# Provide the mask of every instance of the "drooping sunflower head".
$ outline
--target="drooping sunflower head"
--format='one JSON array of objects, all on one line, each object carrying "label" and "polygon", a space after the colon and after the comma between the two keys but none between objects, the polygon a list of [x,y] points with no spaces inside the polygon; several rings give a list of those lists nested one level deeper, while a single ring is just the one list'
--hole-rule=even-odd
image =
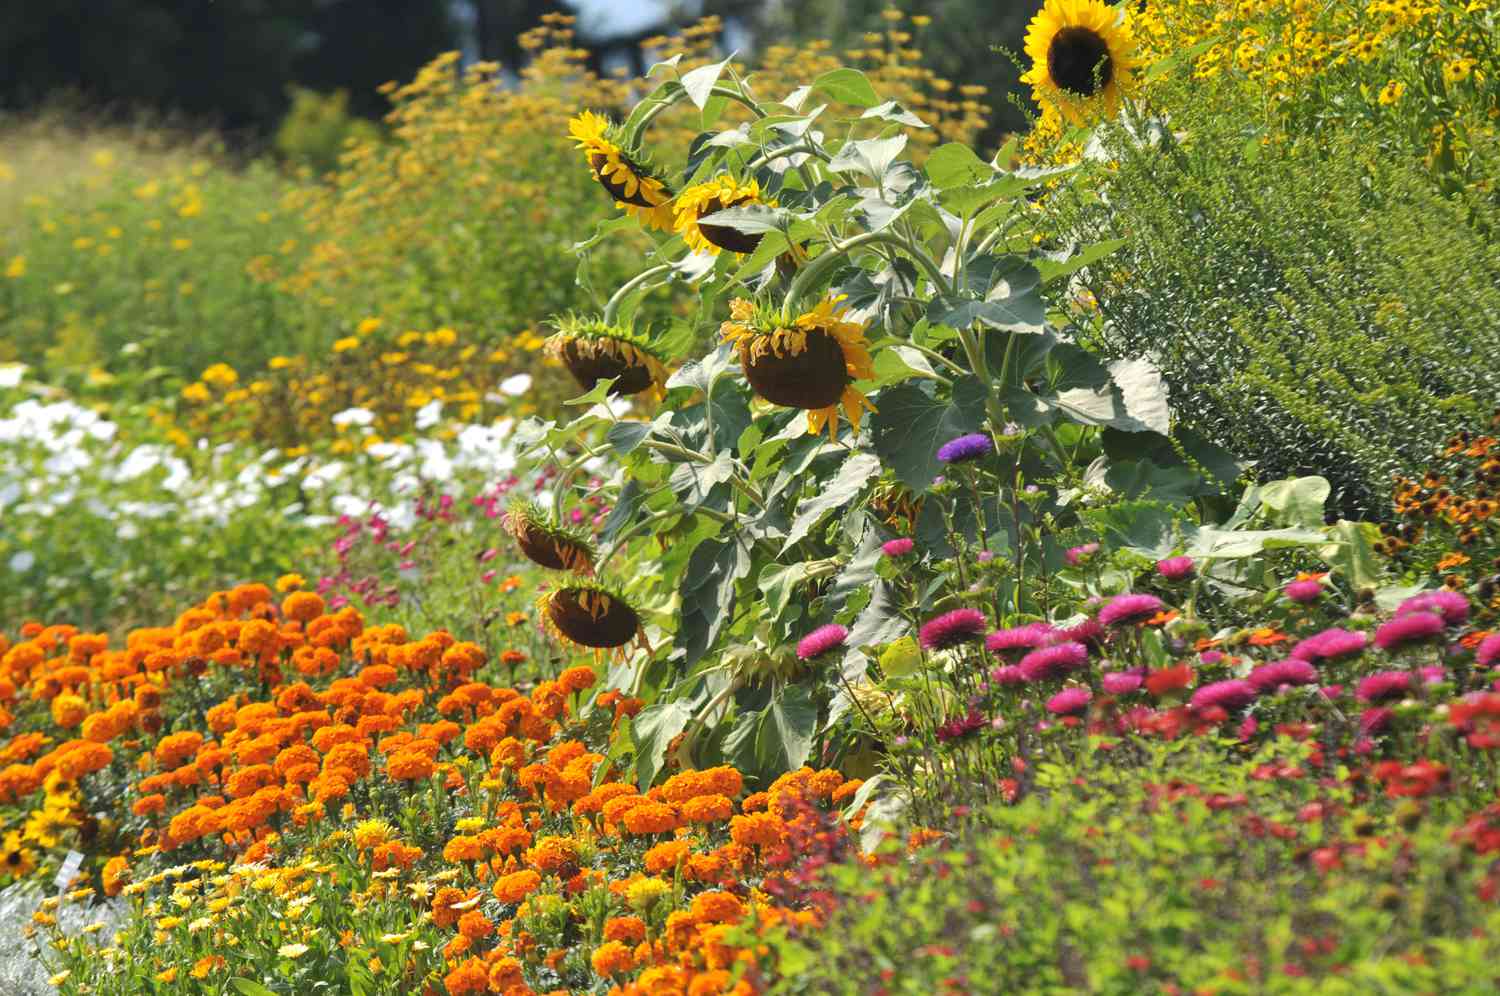
[{"label": "drooping sunflower head", "polygon": [[585,536],[556,523],[533,503],[524,499],[517,499],[508,507],[504,519],[505,529],[516,541],[523,554],[537,565],[554,570],[563,570],[583,575],[592,573],[595,552],[592,542]]},{"label": "drooping sunflower head", "polygon": [[776,201],[764,199],[757,180],[742,183],[729,174],[722,174],[708,181],[685,189],[675,201],[675,229],[693,251],[717,254],[722,250],[743,254],[753,252],[758,246],[763,236],[759,233],[745,233],[728,226],[702,223],[702,218],[728,208],[756,204],[776,207]]},{"label": "drooping sunflower head", "polygon": [[1031,86],[1038,103],[1054,105],[1069,122],[1079,126],[1092,120],[1116,114],[1121,96],[1129,94],[1135,86],[1134,71],[1141,65],[1135,54],[1135,41],[1123,11],[1098,0],[1048,0],[1029,25],[1024,47],[1032,67],[1020,78]]},{"label": "drooping sunflower head", "polygon": [[875,376],[866,343],[864,324],[844,320],[847,309],[839,304],[842,298],[829,298],[787,325],[774,309],[757,308],[752,302],[739,298],[731,303],[731,319],[721,325],[721,337],[736,346],[747,380],[759,396],[775,404],[807,410],[810,433],[828,432],[831,440],[837,437],[839,403],[856,432],[865,410],[876,410],[853,383]]},{"label": "drooping sunflower head", "polygon": [[546,628],[559,638],[573,645],[599,650],[610,650],[623,647],[640,637],[640,617],[634,608],[618,593],[595,582],[571,581],[541,595],[537,605]]},{"label": "drooping sunflower head", "polygon": [[627,147],[619,129],[606,116],[584,111],[569,121],[569,131],[589,166],[593,176],[604,188],[618,206],[648,226],[670,232],[673,224],[672,193],[658,177],[642,150]]},{"label": "drooping sunflower head", "polygon": [[546,351],[564,364],[583,390],[591,390],[600,379],[615,378],[609,393],[616,396],[633,395],[650,389],[659,395],[666,376],[662,360],[640,335],[631,330],[609,325],[599,319],[568,315],[552,320],[557,332],[547,340]]}]

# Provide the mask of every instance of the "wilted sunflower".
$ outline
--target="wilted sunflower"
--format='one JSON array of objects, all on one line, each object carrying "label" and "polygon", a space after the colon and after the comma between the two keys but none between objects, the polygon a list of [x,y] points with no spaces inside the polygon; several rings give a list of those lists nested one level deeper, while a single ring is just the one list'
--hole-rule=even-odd
[{"label": "wilted sunflower", "polygon": [[612,649],[625,646],[640,635],[640,617],[621,595],[595,583],[572,583],[543,594],[537,603],[546,626],[554,635],[575,645],[596,649]]},{"label": "wilted sunflower", "polygon": [[592,572],[594,557],[593,545],[588,539],[551,521],[534,503],[518,498],[507,510],[504,521],[506,530],[517,542],[523,554],[532,561],[543,567],[555,570],[564,570],[586,575]]},{"label": "wilted sunflower", "polygon": [[1134,87],[1133,71],[1141,64],[1134,56],[1135,42],[1123,11],[1097,0],[1049,0],[1031,21],[1025,41],[1025,51],[1033,65],[1020,79],[1032,86],[1035,98],[1041,103],[1054,105],[1068,121],[1079,126],[1089,119],[1114,116],[1122,94],[1128,94]]},{"label": "wilted sunflower", "polygon": [[742,254],[754,252],[764,236],[760,233],[745,233],[729,226],[701,223],[702,218],[728,208],[758,203],[773,208],[777,202],[763,200],[758,182],[752,179],[742,184],[726,173],[709,181],[684,190],[675,201],[675,229],[693,251],[717,254],[721,249]]},{"label": "wilted sunflower", "polygon": [[809,433],[821,433],[826,425],[831,440],[836,438],[840,402],[851,425],[858,431],[864,410],[876,410],[854,385],[855,380],[873,378],[873,366],[865,342],[865,325],[842,320],[847,309],[838,305],[841,298],[827,299],[786,326],[775,312],[759,311],[751,301],[736,299],[731,304],[731,319],[721,324],[721,338],[736,345],[746,377],[758,395],[775,404],[807,410]]},{"label": "wilted sunflower", "polygon": [[553,320],[557,332],[547,340],[546,351],[562,362],[584,390],[591,390],[600,379],[615,378],[609,393],[618,396],[632,395],[650,389],[659,395],[666,376],[662,362],[641,337],[628,330],[607,325],[601,320],[567,316]]},{"label": "wilted sunflower", "polygon": [[605,116],[585,111],[569,121],[570,134],[582,151],[594,177],[605,189],[620,207],[646,225],[668,231],[672,229],[673,221],[671,205],[672,194],[654,174],[642,152],[623,148],[618,130]]}]

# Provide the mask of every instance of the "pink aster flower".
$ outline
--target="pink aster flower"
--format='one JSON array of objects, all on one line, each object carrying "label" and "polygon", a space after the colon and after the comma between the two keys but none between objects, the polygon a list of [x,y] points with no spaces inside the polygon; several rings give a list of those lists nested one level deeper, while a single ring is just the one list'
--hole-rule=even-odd
[{"label": "pink aster flower", "polygon": [[1376,631],[1374,641],[1379,648],[1388,651],[1397,650],[1409,644],[1421,642],[1441,635],[1445,624],[1442,616],[1423,610],[1395,617],[1380,626]]},{"label": "pink aster flower", "polygon": [[1368,675],[1359,682],[1356,691],[1357,699],[1368,702],[1381,702],[1406,695],[1412,688],[1412,675],[1404,671],[1386,671]]},{"label": "pink aster flower", "polygon": [[1394,713],[1391,709],[1383,707],[1375,707],[1364,710],[1359,717],[1359,728],[1361,733],[1367,736],[1374,735],[1384,732],[1389,726]]},{"label": "pink aster flower", "polygon": [[1256,689],[1246,681],[1238,679],[1230,679],[1209,684],[1201,687],[1195,691],[1190,701],[1191,708],[1201,710],[1216,706],[1227,711],[1233,711],[1249,705],[1257,696]]},{"label": "pink aster flower", "polygon": [[1178,556],[1159,560],[1156,564],[1156,572],[1166,580],[1175,582],[1191,577],[1195,569],[1195,563],[1192,557],[1186,556]]},{"label": "pink aster flower", "polygon": [[935,617],[923,625],[918,633],[922,648],[929,650],[945,649],[978,639],[987,627],[983,613],[973,608],[961,608]]},{"label": "pink aster flower", "polygon": [[1500,632],[1487,637],[1478,645],[1475,655],[1475,662],[1482,667],[1491,667],[1500,661]]},{"label": "pink aster flower", "polygon": [[1155,615],[1165,607],[1162,600],[1153,595],[1125,593],[1114,597],[1099,612],[1098,619],[1101,624],[1109,626],[1138,622]]},{"label": "pink aster flower", "polygon": [[1272,691],[1283,686],[1301,686],[1315,683],[1319,677],[1316,670],[1308,661],[1298,658],[1289,658],[1263,665],[1253,670],[1246,679],[1254,688],[1262,693]]},{"label": "pink aster flower", "polygon": [[1291,650],[1289,656],[1315,662],[1345,657],[1362,652],[1368,644],[1368,636],[1363,632],[1344,630],[1336,627],[1324,630],[1300,641]]},{"label": "pink aster flower", "polygon": [[1097,619],[1090,617],[1074,626],[1057,630],[1053,637],[1053,642],[1069,641],[1087,644],[1096,643],[1103,637],[1105,630]]},{"label": "pink aster flower", "polygon": [[892,558],[904,556],[912,551],[914,547],[913,539],[902,537],[887,541],[882,546],[882,550],[885,555]]},{"label": "pink aster flower", "polygon": [[1087,560],[1100,550],[1099,543],[1092,542],[1070,548],[1064,552],[1065,562],[1070,566],[1078,566]]},{"label": "pink aster flower", "polygon": [[1026,683],[1026,678],[1017,665],[1002,665],[992,669],[989,676],[991,683],[1001,686],[1013,686]]},{"label": "pink aster flower", "polygon": [[1124,695],[1138,690],[1142,687],[1144,680],[1143,676],[1136,670],[1120,672],[1111,672],[1101,675],[1101,688],[1106,694],[1115,695]]},{"label": "pink aster flower", "polygon": [[1321,581],[1317,579],[1299,579],[1287,583],[1283,589],[1284,595],[1291,601],[1302,604],[1310,603],[1319,599],[1323,592],[1323,586]]},{"label": "pink aster flower", "polygon": [[1060,677],[1086,663],[1088,656],[1087,648],[1083,644],[1074,642],[1065,642],[1033,650],[1024,656],[1017,666],[1028,681],[1041,681]]},{"label": "pink aster flower", "polygon": [[1417,595],[1403,601],[1394,614],[1397,618],[1419,612],[1437,612],[1448,625],[1459,625],[1467,619],[1470,611],[1470,603],[1463,594],[1446,589],[1442,589]]},{"label": "pink aster flower", "polygon": [[1000,654],[1010,650],[1032,649],[1045,645],[1053,639],[1057,632],[1050,624],[1038,622],[996,631],[986,638],[985,645],[990,652]]},{"label": "pink aster flower", "polygon": [[843,645],[849,633],[846,627],[836,624],[828,624],[815,629],[800,640],[796,648],[797,656],[804,661],[814,659]]},{"label": "pink aster flower", "polygon": [[1055,715],[1063,716],[1074,715],[1086,710],[1091,700],[1091,693],[1087,688],[1073,687],[1062,690],[1050,698],[1046,704],[1046,709]]}]

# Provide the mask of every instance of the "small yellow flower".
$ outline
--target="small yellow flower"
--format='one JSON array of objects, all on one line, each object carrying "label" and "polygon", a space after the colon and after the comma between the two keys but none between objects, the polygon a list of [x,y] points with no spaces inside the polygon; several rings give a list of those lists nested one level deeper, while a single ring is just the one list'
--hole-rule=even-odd
[{"label": "small yellow flower", "polygon": [[278,949],[278,954],[283,957],[294,959],[306,953],[309,949],[307,945],[299,943],[290,943],[282,945]]},{"label": "small yellow flower", "polygon": [[359,322],[356,328],[356,334],[363,336],[368,335],[378,330],[383,324],[383,320],[379,317],[371,316],[363,319]]},{"label": "small yellow flower", "polygon": [[6,268],[5,272],[5,276],[10,279],[18,279],[25,276],[27,269],[27,264],[26,257],[22,255],[17,255],[11,259]]},{"label": "small yellow flower", "polygon": [[1381,90],[1378,99],[1379,104],[1383,106],[1392,106],[1402,98],[1406,89],[1406,83],[1394,80],[1390,80]]},{"label": "small yellow flower", "polygon": [[356,336],[349,336],[337,340],[333,343],[332,348],[333,352],[338,353],[346,352],[358,348],[362,341]]}]

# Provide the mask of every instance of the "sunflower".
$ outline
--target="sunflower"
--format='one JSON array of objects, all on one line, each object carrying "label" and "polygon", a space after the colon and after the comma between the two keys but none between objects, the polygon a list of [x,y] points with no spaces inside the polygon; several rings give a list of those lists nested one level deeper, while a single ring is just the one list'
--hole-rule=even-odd
[{"label": "sunflower", "polygon": [[583,153],[594,177],[621,208],[648,226],[670,231],[673,225],[671,202],[672,194],[654,174],[641,152],[622,148],[618,131],[606,116],[585,111],[569,121],[570,134]]},{"label": "sunflower", "polygon": [[633,395],[649,389],[660,397],[666,376],[662,361],[641,336],[631,331],[605,324],[602,320],[581,318],[570,315],[553,320],[557,331],[546,342],[547,353],[562,362],[584,390],[591,390],[600,379],[615,378],[609,394],[618,396]]},{"label": "sunflower", "polygon": [[875,374],[865,340],[865,324],[844,321],[847,309],[838,305],[841,297],[826,299],[812,311],[801,315],[787,327],[776,314],[760,311],[749,301],[737,299],[731,303],[731,319],[720,326],[723,340],[735,344],[747,379],[759,396],[775,404],[807,410],[809,432],[816,434],[827,428],[830,439],[836,439],[839,403],[857,433],[865,409],[876,410],[854,385],[855,380],[871,378]]},{"label": "sunflower", "polygon": [[1090,119],[1115,115],[1122,94],[1128,95],[1134,87],[1133,71],[1141,65],[1134,55],[1135,41],[1123,12],[1098,0],[1049,0],[1029,25],[1024,48],[1033,65],[1020,79],[1032,86],[1034,99],[1043,104],[1053,104],[1069,122],[1080,126]]},{"label": "sunflower", "polygon": [[728,208],[757,203],[774,208],[776,201],[763,200],[757,180],[742,184],[727,174],[723,174],[707,182],[693,186],[683,191],[676,200],[674,228],[694,252],[706,252],[717,255],[722,249],[741,254],[754,252],[764,236],[759,233],[745,233],[728,226],[701,223],[702,218]]},{"label": "sunflower", "polygon": [[569,643],[598,650],[619,648],[642,636],[639,615],[621,595],[595,583],[571,583],[544,594],[537,603],[546,626],[553,634]]},{"label": "sunflower", "polygon": [[12,831],[5,836],[3,846],[0,846],[0,875],[15,880],[23,878],[35,869],[37,864],[37,857],[35,852],[25,845],[19,833]]},{"label": "sunflower", "polygon": [[533,502],[519,498],[508,509],[505,518],[505,530],[515,538],[523,554],[532,561],[543,567],[555,570],[565,570],[586,575],[592,572],[594,557],[594,547],[588,539],[554,523]]}]

